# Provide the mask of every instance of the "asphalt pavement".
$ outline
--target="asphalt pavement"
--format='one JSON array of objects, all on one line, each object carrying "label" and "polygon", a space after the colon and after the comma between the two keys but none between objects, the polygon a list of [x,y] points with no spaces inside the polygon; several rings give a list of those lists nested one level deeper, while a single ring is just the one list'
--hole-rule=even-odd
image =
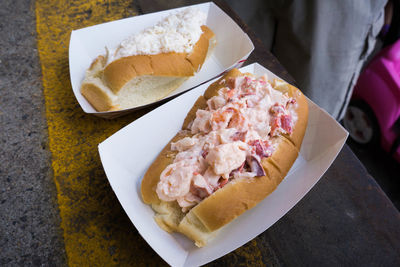
[{"label": "asphalt pavement", "polygon": [[34,1],[12,0],[2,0],[0,11],[0,138],[1,142],[0,159],[0,266],[62,266],[66,264],[66,259],[63,240],[63,232],[60,226],[60,219],[56,196],[56,189],[52,175],[51,156],[48,148],[47,127],[40,66],[37,49],[36,30]]}]

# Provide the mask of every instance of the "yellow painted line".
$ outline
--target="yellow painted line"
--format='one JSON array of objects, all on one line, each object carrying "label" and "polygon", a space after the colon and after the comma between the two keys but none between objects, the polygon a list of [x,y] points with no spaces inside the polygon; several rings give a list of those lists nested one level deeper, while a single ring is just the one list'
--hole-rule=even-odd
[{"label": "yellow painted line", "polygon": [[[91,0],[81,1],[37,0],[35,7],[37,28],[38,48],[41,64],[49,137],[49,145],[52,156],[52,166],[57,190],[57,194],[68,262],[69,266],[108,266],[113,265],[124,266],[143,265],[150,266],[163,264],[163,262],[139,235],[122,209],[109,185],[98,156],[97,145],[122,127],[145,113],[144,111],[113,120],[107,120],[84,114],[79,106],[72,92],[69,78],[68,55],[69,37],[72,30],[135,15],[132,1],[118,0],[101,1]],[[256,241],[254,240],[236,251],[230,256],[244,258],[246,262],[260,266],[262,263],[262,257]]]},{"label": "yellow painted line", "polygon": [[143,113],[138,113],[111,121],[84,114],[74,97],[70,84],[68,61],[68,49],[71,30],[93,25],[100,23],[131,16],[136,14],[131,2],[114,0],[108,1],[70,1],[38,0],[36,4],[36,11],[38,46],[42,70],[49,138],[49,144],[52,155],[52,165],[57,189],[59,206],[68,262],[70,266],[96,266],[148,264],[156,260],[161,261],[138,234],[119,204],[107,181],[101,165],[96,145]]}]

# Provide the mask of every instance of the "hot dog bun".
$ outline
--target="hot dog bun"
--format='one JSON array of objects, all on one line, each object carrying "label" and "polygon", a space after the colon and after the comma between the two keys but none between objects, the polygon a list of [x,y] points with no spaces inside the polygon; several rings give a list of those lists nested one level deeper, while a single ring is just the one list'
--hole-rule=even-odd
[{"label": "hot dog bun", "polygon": [[[276,137],[277,147],[271,156],[262,159],[261,164],[265,172],[265,176],[259,176],[251,178],[235,179],[213,193],[191,209],[188,213],[183,213],[176,201],[169,202],[160,200],[155,189],[160,179],[161,172],[175,160],[176,151],[171,150],[171,143],[191,134],[183,131],[177,134],[163,150],[147,171],[142,181],[141,191],[143,200],[146,204],[150,204],[155,211],[155,219],[161,228],[169,232],[176,231],[184,234],[193,240],[198,247],[204,246],[215,234],[219,229],[246,211],[254,207],[274,190],[284,178],[298,156],[307,125],[308,117],[308,107],[306,98],[298,89],[282,81],[276,80],[271,83],[274,89],[286,93],[296,101],[295,111],[298,117],[290,134],[282,134]],[[211,85],[203,95],[199,97],[185,119],[182,129],[187,129],[196,116],[196,111],[207,107],[207,100],[217,95],[218,90],[226,86],[227,81],[232,78],[244,75],[238,69],[233,69]]]},{"label": "hot dog bun", "polygon": [[85,78],[81,86],[81,93],[97,111],[109,111],[126,109],[151,103],[164,97],[177,88],[185,81],[199,71],[216,42],[214,32],[203,24],[205,14],[197,10],[189,8],[179,13],[170,15],[153,27],[147,28],[142,32],[123,41],[115,51],[107,51],[106,55],[102,55],[96,58],[86,72]]}]

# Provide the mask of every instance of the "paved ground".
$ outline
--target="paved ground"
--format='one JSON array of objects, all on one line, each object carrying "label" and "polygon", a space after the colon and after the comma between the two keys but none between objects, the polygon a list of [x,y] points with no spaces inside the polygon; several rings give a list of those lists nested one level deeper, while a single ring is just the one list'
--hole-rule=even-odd
[{"label": "paved ground", "polygon": [[381,187],[382,189],[387,195],[391,200],[397,209],[400,210],[400,163],[396,161],[387,154],[382,148],[378,146],[366,147],[360,146],[350,139],[346,141],[347,143],[360,160],[365,166],[368,171]]},{"label": "paved ground", "polygon": [[33,1],[2,0],[0,11],[0,138],[1,142],[0,159],[0,266],[7,266],[42,266],[61,266],[66,262],[61,228],[56,196],[56,190],[52,175],[50,153],[48,149],[47,126],[44,114],[44,101],[41,80],[41,71],[37,52],[36,27]]}]

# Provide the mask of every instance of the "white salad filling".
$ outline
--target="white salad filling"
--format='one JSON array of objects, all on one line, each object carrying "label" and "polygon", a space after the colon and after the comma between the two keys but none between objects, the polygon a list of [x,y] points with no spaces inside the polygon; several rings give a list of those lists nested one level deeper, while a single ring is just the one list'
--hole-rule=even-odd
[{"label": "white salad filling", "polygon": [[170,15],[166,17],[154,26],[145,29],[139,33],[128,38],[122,41],[119,47],[115,51],[109,51],[108,63],[123,57],[138,55],[148,55],[173,52],[178,53],[190,53],[202,34],[201,26],[205,25],[207,17],[205,13],[195,8],[187,8],[182,11]]},{"label": "white salad filling", "polygon": [[256,79],[249,76],[241,76],[234,78],[230,78],[225,82],[226,86],[218,91],[218,95],[211,98],[207,101],[207,109],[199,109],[196,113],[196,117],[188,129],[193,136],[184,138],[171,144],[171,149],[178,152],[172,164],[168,165],[161,175],[156,191],[160,199],[164,201],[177,201],[185,212],[233,179],[248,178],[266,175],[260,161],[264,158],[271,156],[277,145],[277,136],[281,134],[290,134],[297,119],[295,112],[296,103],[293,98],[274,89],[265,76]]}]

